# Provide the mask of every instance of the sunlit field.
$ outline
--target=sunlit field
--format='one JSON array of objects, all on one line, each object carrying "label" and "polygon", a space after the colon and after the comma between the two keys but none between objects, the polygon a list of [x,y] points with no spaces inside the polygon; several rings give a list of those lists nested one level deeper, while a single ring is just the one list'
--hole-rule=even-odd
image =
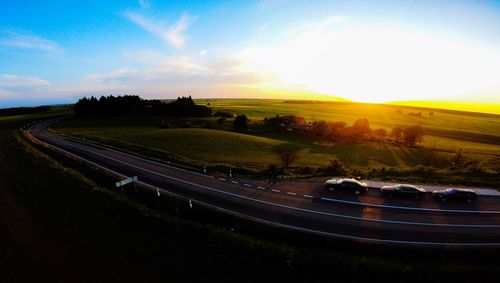
[{"label": "sunlit field", "polygon": [[[158,158],[176,157],[175,159],[189,164],[204,165],[226,165],[249,168],[259,170],[279,161],[275,152],[278,147],[286,145],[299,149],[299,158],[292,166],[324,166],[331,158],[337,158],[350,167],[371,168],[390,167],[406,169],[421,165],[442,168],[449,166],[450,160],[458,149],[462,149],[466,157],[479,161],[486,170],[498,170],[498,154],[500,150],[500,116],[433,109],[425,109],[387,105],[323,102],[307,102],[272,100],[197,100],[199,104],[210,104],[214,113],[218,111],[247,115],[250,119],[250,133],[238,133],[231,130],[232,119],[228,119],[223,125],[216,125],[217,117],[180,119],[153,117],[113,117],[64,120],[51,128],[57,132],[79,137],[83,137],[103,143],[140,152],[147,148],[148,154]],[[389,133],[394,126],[422,125],[427,133],[420,147],[415,148],[370,141],[321,144],[311,137],[285,131],[278,132],[270,130],[263,125],[263,118],[273,117],[278,114],[302,116],[308,121],[320,120],[337,121],[344,121],[351,125],[357,118],[368,118],[372,129],[383,127]],[[161,119],[166,119],[178,127],[171,129],[158,129],[158,124]],[[187,120],[191,128],[183,130],[182,126]],[[422,117],[415,117],[407,114],[421,112]],[[207,123],[211,123],[213,129],[203,129]],[[432,153],[432,160],[428,159]]]}]

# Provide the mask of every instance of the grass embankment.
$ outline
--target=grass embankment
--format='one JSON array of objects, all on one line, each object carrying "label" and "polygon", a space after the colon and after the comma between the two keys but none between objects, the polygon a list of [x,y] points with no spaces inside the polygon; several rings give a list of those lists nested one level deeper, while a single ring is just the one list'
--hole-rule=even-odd
[{"label": "grass embankment", "polygon": [[[208,280],[250,282],[269,280],[304,282],[326,281],[375,282],[419,282],[440,278],[440,282],[474,281],[495,282],[500,273],[498,249],[468,249],[464,250],[381,246],[354,243],[312,236],[253,223],[198,207],[190,209],[186,201],[164,198],[159,203],[145,197],[146,192],[125,197],[117,193],[109,176],[45,148],[32,145],[18,135],[18,129],[27,121],[37,117],[21,117],[9,122],[0,122],[0,199],[1,215],[0,276],[3,282],[31,281],[42,282],[76,282],[193,281]],[[143,203],[134,200],[135,195],[147,201]]]},{"label": "grass embankment", "polygon": [[[404,168],[408,168],[424,163],[425,149],[398,147],[386,144],[370,142],[337,144],[332,146],[316,144],[312,138],[285,132],[277,133],[263,129],[246,134],[232,132],[214,129],[201,129],[197,128],[183,129],[158,129],[157,125],[159,118],[153,120],[148,117],[105,117],[63,121],[51,127],[55,132],[89,139],[123,148],[146,153],[157,151],[158,158],[165,157],[169,160],[177,159],[195,164],[241,166],[256,169],[262,169],[273,163],[280,163],[275,150],[284,144],[299,149],[299,159],[292,165],[297,166],[324,166],[330,158],[339,157],[346,165],[362,167],[370,166],[377,167],[386,166]],[[129,126],[131,121],[137,122],[142,121],[141,126]],[[102,120],[106,120],[106,125],[101,124]]]},{"label": "grass embankment", "polygon": [[[63,121],[53,126],[52,130],[64,134],[80,137],[119,148],[141,155],[176,163],[199,170],[205,165],[211,170],[226,172],[230,169],[241,174],[254,173],[264,170],[271,163],[281,163],[275,151],[284,146],[299,149],[299,158],[292,163],[292,176],[299,177],[315,176],[320,168],[327,166],[330,159],[337,158],[352,170],[353,175],[394,181],[496,187],[500,178],[500,117],[494,115],[433,109],[430,116],[428,110],[388,105],[355,104],[349,103],[290,103],[272,100],[209,100],[214,110],[247,115],[251,118],[250,132],[243,134],[231,132],[232,118],[219,126],[216,118],[175,119],[162,117],[98,117]],[[406,147],[371,141],[330,144],[319,144],[314,138],[284,131],[277,132],[265,127],[261,119],[277,115],[301,115],[308,119],[342,120],[350,123],[360,117],[368,117],[372,128],[383,127],[389,131],[394,126],[423,125],[429,135],[424,136],[424,148]],[[458,149],[463,149],[460,168],[451,170],[452,161]],[[157,129],[161,119],[178,128],[168,129]],[[406,114],[417,111],[423,113],[421,118]],[[430,167],[435,175],[418,167]],[[180,129],[189,122],[191,129]],[[208,124],[215,129],[201,129]]]}]

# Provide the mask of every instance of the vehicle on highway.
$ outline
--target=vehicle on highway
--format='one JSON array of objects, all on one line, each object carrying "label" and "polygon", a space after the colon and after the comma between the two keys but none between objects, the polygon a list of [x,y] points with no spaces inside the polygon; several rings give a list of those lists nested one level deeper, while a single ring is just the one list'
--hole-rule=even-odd
[{"label": "vehicle on highway", "polygon": [[382,195],[387,196],[409,197],[416,198],[420,198],[425,196],[425,190],[422,188],[413,185],[403,184],[396,184],[398,185],[390,186],[383,186],[380,190]]},{"label": "vehicle on highway", "polygon": [[477,193],[472,190],[468,189],[461,189],[449,188],[451,189],[433,191],[432,195],[435,199],[445,202],[443,201],[452,200],[464,200],[468,202],[470,202],[477,199]]},{"label": "vehicle on highway", "polygon": [[336,190],[353,192],[356,194],[365,193],[368,189],[368,188],[367,184],[357,180],[353,179],[330,179],[325,182],[324,187],[330,191]]}]

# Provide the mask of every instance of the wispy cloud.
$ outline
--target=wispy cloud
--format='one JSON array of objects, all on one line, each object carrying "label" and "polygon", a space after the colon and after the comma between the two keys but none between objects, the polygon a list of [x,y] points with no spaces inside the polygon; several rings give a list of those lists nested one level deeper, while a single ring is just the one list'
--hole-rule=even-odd
[{"label": "wispy cloud", "polygon": [[257,32],[262,32],[267,29],[273,24],[269,22],[268,22],[266,23],[265,23],[261,25],[257,28]]},{"label": "wispy cloud", "polygon": [[13,74],[0,74],[0,88],[4,89],[8,89],[22,87],[26,87],[45,86],[52,85],[49,81],[36,77],[21,76]]},{"label": "wispy cloud", "polygon": [[145,30],[151,33],[160,38],[166,43],[171,46],[175,48],[182,48],[185,44],[186,40],[186,36],[185,32],[196,18],[191,16],[185,13],[180,17],[178,21],[168,27],[164,22],[154,20],[147,17],[142,14],[137,12],[128,11],[124,13],[125,17]]},{"label": "wispy cloud", "polygon": [[[35,95],[35,96],[41,92],[42,92],[53,85],[49,81],[36,77],[26,76],[22,76],[14,74],[0,74],[0,107],[9,106],[10,104],[15,105],[15,103],[5,103],[6,100],[15,100],[24,97]],[[29,104],[30,102],[24,101],[25,104]]]},{"label": "wispy cloud", "polygon": [[50,40],[31,34],[24,34],[8,31],[0,33],[0,46],[5,46],[17,48],[32,49],[36,49],[43,50],[49,52],[53,54],[60,54],[63,50],[57,42]]},{"label": "wispy cloud", "polygon": [[245,93],[249,94],[251,88],[268,78],[262,74],[246,70],[242,66],[243,62],[236,56],[223,53],[211,53],[211,56],[190,56],[186,55],[180,56],[169,56],[153,50],[143,50],[126,53],[125,58],[142,64],[142,68],[128,68],[116,69],[110,72],[89,74],[82,79],[81,85],[85,87],[91,86],[95,89],[120,91],[129,93],[134,90],[140,89],[142,94],[146,96],[154,95],[156,97],[172,97],[188,93],[198,97],[204,97],[229,95],[236,93],[241,94]]}]

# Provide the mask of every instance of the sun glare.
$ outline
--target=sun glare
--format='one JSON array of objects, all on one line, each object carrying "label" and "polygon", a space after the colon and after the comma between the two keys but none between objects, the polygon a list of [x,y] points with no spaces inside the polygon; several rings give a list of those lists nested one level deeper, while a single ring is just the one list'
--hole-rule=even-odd
[{"label": "sun glare", "polygon": [[244,53],[248,65],[255,70],[271,74],[271,80],[265,85],[260,87],[275,89],[297,89],[343,97],[354,101],[369,102],[383,102],[405,100],[420,100],[458,98],[465,95],[475,94],[480,100],[484,87],[500,89],[500,82],[494,75],[500,73],[500,56],[492,52],[486,52],[471,46],[435,37],[389,29],[376,29],[332,31],[321,28],[317,28],[303,33],[284,44],[268,48],[247,49]]}]

